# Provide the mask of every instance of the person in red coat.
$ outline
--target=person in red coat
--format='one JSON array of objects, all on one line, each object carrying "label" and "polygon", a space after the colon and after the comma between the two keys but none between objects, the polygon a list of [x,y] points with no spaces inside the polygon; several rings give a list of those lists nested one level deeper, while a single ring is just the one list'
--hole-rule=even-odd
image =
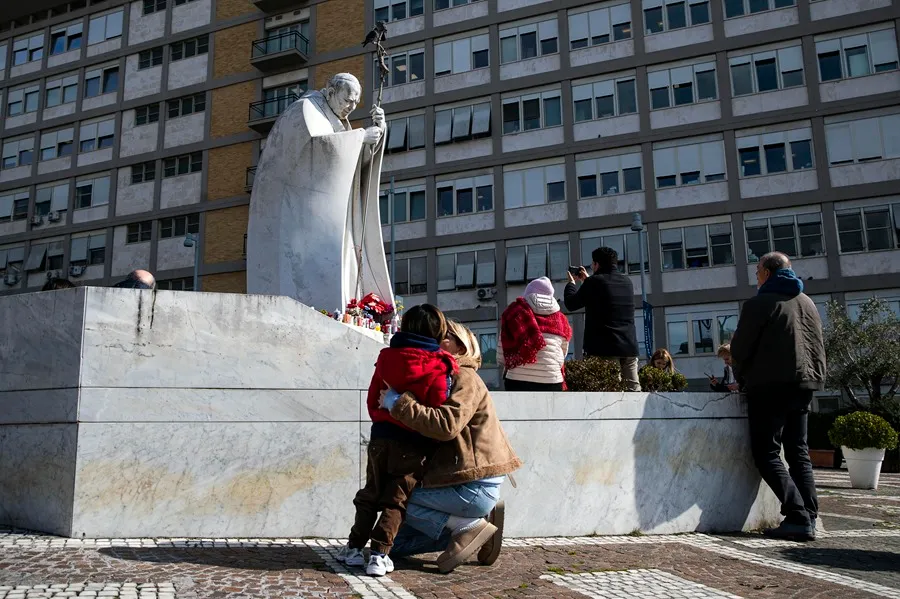
[{"label": "person in red coat", "polygon": [[372,423],[367,455],[366,485],[355,496],[356,517],[347,544],[338,552],[337,560],[352,566],[363,566],[366,562],[362,550],[369,541],[371,550],[366,570],[369,575],[381,576],[393,571],[393,564],[388,555],[404,517],[409,496],[424,476],[426,462],[437,444],[395,420],[388,411],[379,407],[380,393],[387,389],[411,393],[424,405],[437,408],[447,400],[458,366],[453,356],[440,348],[440,344],[447,335],[447,323],[441,311],[432,305],[423,304],[407,310],[401,322],[401,331],[392,337],[390,347],[382,350],[378,358],[367,396],[367,406]]}]

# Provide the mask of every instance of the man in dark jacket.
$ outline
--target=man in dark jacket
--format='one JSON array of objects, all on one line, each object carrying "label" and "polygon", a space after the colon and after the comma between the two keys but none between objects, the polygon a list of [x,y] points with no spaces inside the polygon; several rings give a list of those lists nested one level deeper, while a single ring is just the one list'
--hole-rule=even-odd
[{"label": "man in dark jacket", "polygon": [[[807,442],[807,420],[813,392],[823,388],[826,374],[825,353],[821,320],[813,301],[803,293],[803,283],[792,270],[788,257],[777,251],[762,256],[757,267],[758,294],[744,303],[737,328],[731,341],[731,349],[736,377],[747,393],[752,455],[762,476],[782,503],[783,522],[776,528],[765,531],[769,536],[800,541],[814,540],[817,511],[817,498]],[[785,468],[780,456],[783,443],[790,474]]]},{"label": "man in dark jacket", "polygon": [[[569,281],[564,292],[564,304],[569,311],[585,308],[585,326],[583,342],[583,352],[585,356],[594,356],[619,361],[623,379],[631,391],[641,391],[638,375],[638,351],[634,320],[634,290],[631,279],[617,270],[618,257],[616,251],[607,247],[599,247],[592,252],[592,264],[593,276],[589,276],[584,266],[575,277],[569,272]],[[580,287],[576,287],[576,279],[583,282]]]}]

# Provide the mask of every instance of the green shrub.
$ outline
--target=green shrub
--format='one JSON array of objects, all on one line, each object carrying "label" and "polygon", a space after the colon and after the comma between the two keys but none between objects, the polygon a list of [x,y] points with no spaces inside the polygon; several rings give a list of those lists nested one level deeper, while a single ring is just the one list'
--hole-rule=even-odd
[{"label": "green shrub", "polygon": [[587,357],[582,359],[568,361],[565,365],[565,379],[569,391],[588,392],[618,392],[627,390],[626,384],[621,379],[621,372],[618,362],[595,357]]},{"label": "green shrub", "polygon": [[682,390],[687,387],[688,383],[686,377],[679,372],[672,373],[647,365],[642,368],[639,372],[639,379],[642,390],[646,392],[677,392]]},{"label": "green shrub", "polygon": [[837,447],[843,446],[856,450],[869,448],[882,449],[894,449],[898,444],[898,434],[884,418],[868,412],[859,411],[837,418],[829,433],[829,439]]}]

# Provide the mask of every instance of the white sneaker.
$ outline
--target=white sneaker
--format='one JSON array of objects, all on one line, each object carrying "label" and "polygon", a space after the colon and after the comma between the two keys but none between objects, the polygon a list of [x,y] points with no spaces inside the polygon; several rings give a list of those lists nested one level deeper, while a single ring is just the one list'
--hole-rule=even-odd
[{"label": "white sneaker", "polygon": [[353,548],[348,545],[341,548],[338,552],[335,558],[336,560],[349,566],[364,566],[366,562],[362,550],[355,548]]},{"label": "white sneaker", "polygon": [[369,559],[366,569],[366,573],[371,576],[383,576],[394,571],[394,565],[389,556],[385,555],[372,554]]}]

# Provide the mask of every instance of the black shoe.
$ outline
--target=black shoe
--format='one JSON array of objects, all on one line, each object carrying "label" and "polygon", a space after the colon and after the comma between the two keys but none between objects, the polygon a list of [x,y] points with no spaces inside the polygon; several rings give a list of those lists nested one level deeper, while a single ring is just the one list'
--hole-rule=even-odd
[{"label": "black shoe", "polygon": [[784,521],[777,527],[764,530],[763,534],[768,537],[785,540],[800,542],[814,541],[816,538],[816,534],[814,525],[795,524]]}]

